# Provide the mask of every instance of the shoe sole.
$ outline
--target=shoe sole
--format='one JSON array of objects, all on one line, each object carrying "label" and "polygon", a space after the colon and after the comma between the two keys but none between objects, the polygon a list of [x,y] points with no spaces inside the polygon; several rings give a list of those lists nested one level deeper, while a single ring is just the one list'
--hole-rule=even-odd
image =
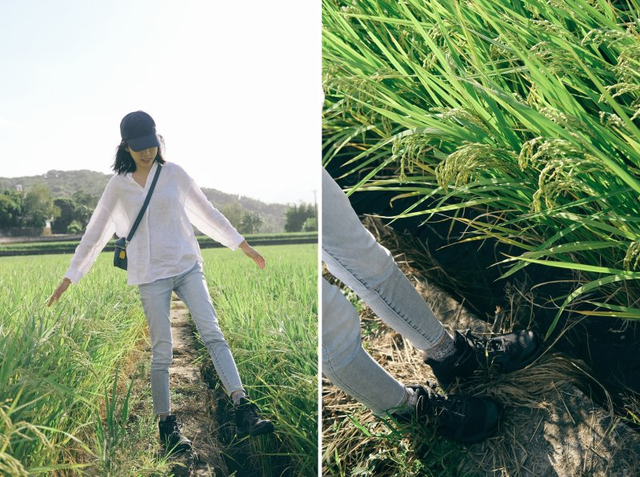
[{"label": "shoe sole", "polygon": [[508,373],[522,369],[534,362],[543,352],[545,348],[541,340],[536,335],[537,343],[537,347],[535,350],[526,360],[515,363],[511,366],[501,366],[497,369],[502,373]]},{"label": "shoe sole", "polygon": [[499,427],[499,423],[500,419],[498,419],[495,424],[491,429],[480,435],[476,436],[472,438],[464,439],[458,439],[457,441],[463,444],[473,444],[484,441],[488,438],[494,436],[497,431]]},{"label": "shoe sole", "polygon": [[178,446],[170,448],[166,446],[165,447],[165,453],[170,455],[183,453],[186,452],[191,452],[192,450],[192,446],[188,445],[178,445]]},{"label": "shoe sole", "polygon": [[494,435],[495,435],[499,428],[503,413],[504,410],[502,406],[496,403],[498,412],[497,418],[493,426],[489,429],[483,433],[475,436],[466,438],[462,437],[458,438],[454,438],[451,436],[444,436],[457,442],[467,445],[473,444],[481,442]]},{"label": "shoe sole", "polygon": [[274,432],[274,427],[272,423],[267,424],[269,425],[265,425],[261,426],[249,433],[250,436],[256,436],[268,434]]},{"label": "shoe sole", "polygon": [[272,423],[268,425],[264,425],[259,427],[255,429],[250,432],[242,432],[239,430],[237,430],[237,436],[241,438],[249,436],[252,437],[268,434],[274,432],[274,427]]}]

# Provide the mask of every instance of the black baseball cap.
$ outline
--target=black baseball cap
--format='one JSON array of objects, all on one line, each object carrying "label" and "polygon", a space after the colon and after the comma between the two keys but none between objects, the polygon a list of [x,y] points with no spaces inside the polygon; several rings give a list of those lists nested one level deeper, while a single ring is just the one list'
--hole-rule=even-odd
[{"label": "black baseball cap", "polygon": [[134,151],[141,151],[153,147],[161,147],[156,132],[156,126],[154,121],[150,115],[143,111],[136,111],[128,114],[123,118],[120,125],[121,135],[122,139],[126,141],[129,147]]}]

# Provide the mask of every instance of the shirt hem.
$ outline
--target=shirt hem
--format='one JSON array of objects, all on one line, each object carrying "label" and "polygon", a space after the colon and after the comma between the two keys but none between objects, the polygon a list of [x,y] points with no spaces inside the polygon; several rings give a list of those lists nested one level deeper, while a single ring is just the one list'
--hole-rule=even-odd
[{"label": "shirt hem", "polygon": [[186,272],[193,268],[196,263],[203,265],[203,260],[200,256],[188,266],[183,270],[166,276],[162,276],[156,277],[148,281],[135,282],[133,281],[128,281],[128,285],[136,286],[148,284],[160,280],[171,278],[173,278]]}]

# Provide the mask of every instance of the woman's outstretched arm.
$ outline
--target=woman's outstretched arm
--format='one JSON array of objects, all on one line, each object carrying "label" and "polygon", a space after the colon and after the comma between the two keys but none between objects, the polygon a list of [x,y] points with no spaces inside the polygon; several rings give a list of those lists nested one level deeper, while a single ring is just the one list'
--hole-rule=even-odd
[{"label": "woman's outstretched arm", "polygon": [[49,299],[47,306],[51,307],[51,305],[59,300],[62,295],[68,288],[71,283],[72,283],[70,279],[65,277]]},{"label": "woman's outstretched arm", "polygon": [[245,239],[239,246],[239,247],[245,255],[253,260],[257,265],[260,269],[264,269],[266,265],[266,262],[264,258],[261,254],[248,244]]}]

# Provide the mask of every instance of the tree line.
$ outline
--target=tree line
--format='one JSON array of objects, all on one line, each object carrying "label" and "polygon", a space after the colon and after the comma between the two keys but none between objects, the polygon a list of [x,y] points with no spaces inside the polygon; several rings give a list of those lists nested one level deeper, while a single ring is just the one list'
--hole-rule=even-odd
[{"label": "tree line", "polygon": [[44,227],[47,221],[55,218],[60,215],[60,209],[55,205],[47,187],[43,184],[35,184],[28,192],[24,193],[20,190],[5,190],[0,196],[0,228],[33,228]]},{"label": "tree line", "polygon": [[318,227],[317,206],[315,205],[303,203],[299,205],[290,205],[285,212],[285,232],[296,232],[301,231],[306,232],[317,231]]},{"label": "tree line", "polygon": [[[99,197],[80,190],[67,197],[53,198],[47,186],[42,183],[35,183],[25,193],[21,190],[4,190],[0,195],[0,229],[25,228],[43,228],[50,222],[52,234],[78,234],[83,232],[97,204]],[[313,204],[303,204],[297,205],[289,205],[285,212],[285,223],[284,227],[286,232],[317,231],[317,207]],[[259,213],[243,209],[239,203],[235,202],[219,208],[221,212],[225,215],[241,234],[258,234],[265,221]]]}]

